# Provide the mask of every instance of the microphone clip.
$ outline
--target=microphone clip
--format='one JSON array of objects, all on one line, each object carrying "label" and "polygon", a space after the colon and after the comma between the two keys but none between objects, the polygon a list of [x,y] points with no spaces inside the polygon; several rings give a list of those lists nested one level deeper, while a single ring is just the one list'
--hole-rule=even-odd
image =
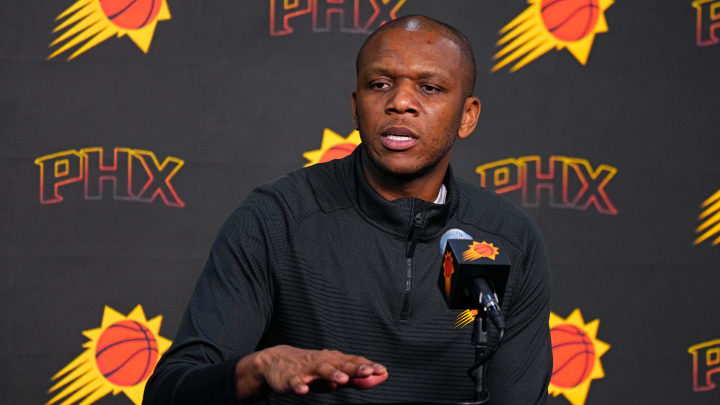
[{"label": "microphone clip", "polygon": [[500,330],[501,337],[505,329],[505,322],[502,310],[499,304],[499,300],[496,294],[488,282],[484,278],[475,277],[470,284],[472,296],[478,297],[479,311],[484,311],[496,327]]}]

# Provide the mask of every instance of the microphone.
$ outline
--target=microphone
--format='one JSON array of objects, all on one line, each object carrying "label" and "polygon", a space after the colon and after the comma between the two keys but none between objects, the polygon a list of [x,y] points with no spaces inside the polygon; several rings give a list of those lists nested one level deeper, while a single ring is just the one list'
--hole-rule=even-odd
[{"label": "microphone", "polygon": [[489,316],[492,321],[501,331],[505,329],[505,323],[501,309],[501,305],[511,263],[500,241],[496,239],[489,239],[485,238],[478,242],[465,232],[455,228],[445,232],[441,238],[440,245],[443,261],[442,270],[439,276],[438,285],[449,308],[454,309],[469,309],[484,310]]}]

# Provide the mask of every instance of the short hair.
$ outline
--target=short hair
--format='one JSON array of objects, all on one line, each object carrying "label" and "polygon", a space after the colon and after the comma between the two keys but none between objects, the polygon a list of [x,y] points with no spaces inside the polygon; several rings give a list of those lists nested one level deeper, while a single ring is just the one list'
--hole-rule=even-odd
[{"label": "short hair", "polygon": [[360,68],[360,62],[366,48],[373,38],[383,32],[392,29],[406,29],[410,28],[414,30],[434,32],[453,42],[459,46],[461,57],[463,73],[462,73],[465,90],[465,97],[473,96],[476,78],[476,67],[474,55],[470,41],[463,33],[456,28],[446,23],[421,15],[414,14],[397,18],[388,22],[381,26],[368,36],[358,51],[356,58],[356,74],[359,74]]}]

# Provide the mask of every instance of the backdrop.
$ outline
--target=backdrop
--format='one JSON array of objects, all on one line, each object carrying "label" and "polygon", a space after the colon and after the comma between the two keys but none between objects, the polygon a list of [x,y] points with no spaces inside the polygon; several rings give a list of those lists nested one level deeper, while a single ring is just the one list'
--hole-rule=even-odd
[{"label": "backdrop", "polygon": [[[153,363],[168,348],[220,224],[255,186],[303,166],[340,156],[359,142],[350,118],[355,53],[369,32],[393,17],[417,12],[451,23],[467,34],[474,45],[478,67],[477,95],[484,105],[476,133],[456,145],[452,163],[458,176],[505,195],[535,219],[544,234],[553,266],[552,329],[555,368],[550,389],[552,404],[717,404],[720,400],[720,246],[720,113],[720,1],[506,0],[277,0],[184,2],[175,0],[5,0],[0,3],[0,147],[2,231],[0,235],[0,402],[9,404],[54,403],[139,404],[150,369],[137,364]],[[138,346],[115,345],[122,325],[146,336]]]}]

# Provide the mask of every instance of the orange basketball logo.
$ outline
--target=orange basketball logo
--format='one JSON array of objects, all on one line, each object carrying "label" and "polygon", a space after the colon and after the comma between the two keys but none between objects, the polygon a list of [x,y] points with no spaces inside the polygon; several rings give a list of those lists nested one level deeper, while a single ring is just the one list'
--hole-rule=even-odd
[{"label": "orange basketball logo", "polygon": [[66,42],[48,56],[48,60],[74,47],[80,45],[66,60],[71,60],[102,42],[114,36],[119,37],[128,36],[144,53],[148,52],[155,30],[158,21],[169,20],[171,17],[166,0],[78,0],[55,18],[59,23],[52,32],[61,33],[50,45],[52,47]]},{"label": "orange basketball logo", "polygon": [[163,0],[100,0],[101,7],[104,13],[111,22],[119,27],[127,29],[135,29],[142,28],[155,18],[159,12]]},{"label": "orange basketball logo", "polygon": [[605,10],[612,5],[614,0],[529,0],[530,6],[500,30],[502,37],[496,44],[503,47],[492,58],[498,62],[492,68],[493,72],[513,63],[510,71],[514,72],[553,49],[559,50],[567,48],[582,65],[586,64],[596,34],[609,31],[604,15]]},{"label": "orange basketball logo", "polygon": [[587,379],[593,368],[595,360],[594,355],[595,353],[593,343],[583,331],[574,325],[564,324],[555,327],[550,330],[553,354],[553,369],[551,381],[554,385],[561,387],[568,388],[576,386]]},{"label": "orange basketball logo", "polygon": [[103,315],[100,327],[82,332],[89,339],[83,346],[85,350],[52,377],[53,381],[59,380],[47,391],[55,394],[47,404],[51,405],[58,402],[67,405],[77,403],[90,404],[111,393],[116,395],[122,392],[136,405],[141,405],[145,385],[160,357],[171,346],[171,341],[159,335],[162,316],[157,316],[148,320],[139,304],[126,316],[106,306]]},{"label": "orange basketball logo", "polygon": [[563,41],[576,41],[586,36],[596,24],[598,19],[598,0],[543,0],[541,7],[541,12],[542,20],[547,30],[555,37]]},{"label": "orange basketball logo", "polygon": [[479,243],[474,241],[471,245],[468,245],[468,249],[463,254],[463,259],[467,261],[473,261],[482,258],[488,258],[491,260],[495,260],[497,255],[499,254],[499,249],[493,243],[489,243],[485,241]]},{"label": "orange basketball logo", "polygon": [[480,255],[480,256],[489,257],[495,254],[495,252],[494,248],[490,245],[485,243],[480,243],[482,244],[477,244],[473,246],[474,251]]},{"label": "orange basketball logo", "polygon": [[579,309],[575,309],[566,320],[551,312],[549,321],[553,360],[553,369],[549,389],[549,394],[556,396],[563,394],[572,405],[583,405],[587,396],[592,380],[604,377],[604,373],[599,358],[611,347],[596,338],[599,325],[599,319],[586,324],[583,319]]},{"label": "orange basketball logo", "polygon": [[133,386],[148,378],[153,370],[158,358],[157,340],[149,329],[137,321],[120,321],[110,326],[104,330],[98,341],[95,354],[95,358],[98,368],[104,377],[113,384],[121,386]]}]

